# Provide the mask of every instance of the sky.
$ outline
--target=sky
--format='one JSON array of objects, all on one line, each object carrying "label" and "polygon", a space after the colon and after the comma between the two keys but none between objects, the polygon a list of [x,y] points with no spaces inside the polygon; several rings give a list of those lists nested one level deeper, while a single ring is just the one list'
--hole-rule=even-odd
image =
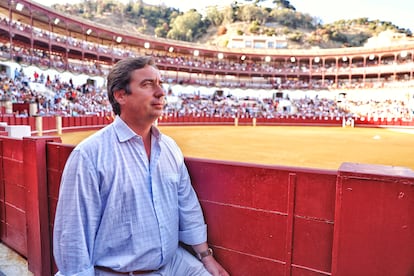
[{"label": "sky", "polygon": [[[366,17],[370,20],[374,20],[389,21],[402,28],[409,29],[414,33],[414,19],[413,21],[414,4],[414,0],[323,0],[290,0],[289,2],[295,7],[297,11],[308,14],[321,19],[323,23],[330,23],[340,19],[352,19]],[[202,6],[225,5],[233,2],[236,0],[209,0],[205,1],[189,0],[144,0],[144,2],[151,4],[164,4],[170,7],[174,7],[184,12],[189,9],[194,8],[200,11],[205,7]],[[47,6],[57,3],[63,4],[68,2],[70,3],[81,2],[81,0],[35,0],[35,1]],[[130,0],[124,0],[121,2],[127,2]],[[270,4],[272,1],[268,1]],[[238,1],[242,3],[243,1]]]}]

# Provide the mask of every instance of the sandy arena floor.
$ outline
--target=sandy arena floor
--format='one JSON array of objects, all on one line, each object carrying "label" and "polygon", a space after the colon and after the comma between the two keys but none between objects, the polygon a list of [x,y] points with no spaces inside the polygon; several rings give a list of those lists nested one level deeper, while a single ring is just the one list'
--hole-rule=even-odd
[{"label": "sandy arena floor", "polygon": [[[323,127],[261,126],[184,126],[180,127],[172,126],[159,126],[162,132],[169,135],[175,139],[186,157],[197,157],[218,160],[225,160],[261,164],[330,169],[338,169],[342,162],[349,162],[400,166],[414,169],[414,130],[400,129],[360,128]],[[96,131],[85,131],[83,132],[70,132],[62,134],[62,142],[66,144],[76,144]]]}]

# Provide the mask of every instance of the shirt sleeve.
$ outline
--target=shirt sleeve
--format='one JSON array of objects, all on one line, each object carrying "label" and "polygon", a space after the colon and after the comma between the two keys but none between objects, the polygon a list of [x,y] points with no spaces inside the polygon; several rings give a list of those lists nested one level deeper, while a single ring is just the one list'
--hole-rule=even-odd
[{"label": "shirt sleeve", "polygon": [[191,184],[191,182],[187,168],[183,161],[181,168],[181,173],[179,193],[179,221],[180,219],[179,228],[179,240],[189,245],[194,245],[206,242],[207,240],[207,227],[205,223],[203,215],[199,201],[195,192]]},{"label": "shirt sleeve", "polygon": [[101,201],[99,191],[98,177],[95,169],[91,161],[91,157],[79,150],[75,149],[71,154],[66,163],[62,176],[54,224],[53,243],[53,250],[55,261],[59,271],[56,275],[94,276],[94,260],[92,260],[95,236],[100,220]]}]

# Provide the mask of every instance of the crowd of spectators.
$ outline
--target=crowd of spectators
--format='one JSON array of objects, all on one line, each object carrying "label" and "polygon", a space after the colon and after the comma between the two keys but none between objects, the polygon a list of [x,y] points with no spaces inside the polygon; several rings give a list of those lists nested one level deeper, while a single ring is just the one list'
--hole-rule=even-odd
[{"label": "crowd of spectators", "polygon": [[[414,81],[409,79],[397,80],[372,79],[362,82],[355,80],[309,79],[270,78],[264,79],[253,78],[248,81],[217,79],[212,75],[197,79],[181,73],[164,72],[170,85],[165,112],[166,116],[202,116],[271,118],[292,115],[310,117],[344,117],[354,116],[363,117],[402,118],[411,120],[413,116],[413,95],[409,94],[407,100],[396,99],[391,96],[386,99],[339,99],[318,97],[287,98],[259,98],[254,95],[240,98],[231,92],[233,88],[245,88],[283,90],[316,90],[362,88],[394,88],[401,91],[414,88]],[[0,96],[2,100],[8,100],[14,103],[28,102],[36,104],[37,115],[58,115],[71,116],[90,114],[104,114],[112,112],[104,88],[88,84],[74,85],[72,80],[66,81],[61,80],[59,74],[53,76],[36,73],[32,76],[25,74],[22,70],[14,72],[14,78],[7,77],[6,72],[0,72]],[[248,60],[238,62],[221,59],[202,59],[195,56],[189,57],[163,53],[155,53],[157,64],[179,67],[189,67],[228,72],[271,73],[306,73],[310,71],[331,73],[337,71],[345,72],[351,70],[355,75],[360,69],[366,73],[376,69],[380,66],[393,68],[398,65],[412,71],[413,63],[412,58],[396,59],[391,56],[382,60],[370,59],[366,62],[341,60],[340,64],[331,61],[327,64],[278,60],[271,63]],[[0,45],[0,55],[7,60],[13,58],[17,53],[21,63],[35,65],[41,68],[55,68],[62,71],[69,71],[75,74],[80,73],[104,76],[108,73],[108,66],[94,61],[82,60],[70,60],[56,53],[16,46],[12,48],[9,42],[3,41]],[[102,45],[61,35],[24,24],[18,21],[10,21],[6,18],[0,18],[0,26],[31,34],[38,38],[44,38],[53,43],[57,43],[104,55],[110,55],[116,59],[141,54],[131,49]],[[207,87],[225,87],[229,92],[224,96],[215,94],[201,96],[195,92],[188,94],[176,91],[177,83]],[[27,112],[18,115],[27,116]]]},{"label": "crowd of spectators", "polygon": [[[107,98],[106,94],[102,89],[86,83],[82,85],[75,86],[70,78],[69,82],[61,80],[59,75],[52,76],[48,75],[46,76],[42,73],[38,74],[36,71],[32,77],[25,74],[23,69],[14,72],[14,77],[8,77],[5,71],[0,72],[0,98],[2,102],[9,101],[12,103],[36,103],[36,114],[30,115],[51,115],[74,116],[90,114],[106,114],[111,112],[111,107]],[[22,114],[15,114],[21,116],[25,116],[29,115],[27,111]]]},{"label": "crowd of spectators", "polygon": [[[288,77],[254,78],[247,78],[243,79],[222,77],[233,71],[236,73],[245,72],[261,74],[266,73],[279,73],[283,75],[297,72],[297,66],[279,64],[277,68],[275,64],[249,62],[239,63],[232,61],[231,63],[211,60],[204,60],[203,62],[196,58],[191,59],[182,57],[171,57],[158,55],[156,58],[158,64],[167,67],[171,64],[180,70],[180,66],[184,66],[189,68],[194,67],[213,70],[214,72],[221,71],[221,78],[214,74],[196,78],[192,77],[190,73],[180,72],[165,72],[168,78],[171,83],[190,84],[205,86],[218,86],[232,88],[251,88],[274,89],[360,89],[395,87],[403,86],[409,88],[414,87],[414,80],[406,79],[392,79],[378,78],[361,80],[361,79],[336,79],[326,77],[325,79]],[[85,74],[93,76],[105,76],[109,70],[109,65],[87,60],[68,60],[63,56],[56,54],[49,54],[44,51],[38,50],[31,52],[29,49],[17,47],[12,51],[15,53],[13,58],[19,60],[22,64],[33,65],[43,68],[54,68],[62,72],[67,71],[77,74]],[[356,69],[352,69],[352,74],[365,74],[372,71],[372,74],[378,74],[378,67],[368,68],[361,67]],[[4,44],[0,44],[0,56],[7,60],[12,58],[10,48]],[[412,71],[414,67],[414,63],[407,63],[407,71]],[[125,56],[134,56],[138,54],[129,52]],[[391,72],[394,70],[394,66],[389,64]],[[307,71],[300,70],[300,73],[306,73]],[[380,70],[387,71],[385,68]]]},{"label": "crowd of spectators", "polygon": [[[392,77],[353,79],[331,77],[337,74],[366,75],[376,75],[380,72],[395,72],[397,67],[400,72],[412,72],[414,67],[413,57],[409,55],[403,57],[391,55],[382,55],[381,60],[377,57],[369,58],[364,61],[357,59],[353,61],[348,58],[337,60],[332,58],[324,62],[311,60],[288,60],[282,59],[269,62],[262,60],[229,60],[217,58],[209,58],[193,56],[179,56],[173,53],[151,50],[151,54],[155,55],[159,64],[165,66],[180,68],[195,68],[217,72],[239,75],[244,72],[259,75],[269,74],[275,76],[284,76],[286,77],[257,78],[253,81],[235,78],[235,80],[215,78],[213,73],[203,78],[191,78],[190,74],[179,73],[169,76],[172,83],[194,84],[206,86],[236,87],[249,88],[282,89],[326,89],[375,88],[399,86],[414,87],[414,81],[406,77],[405,73]],[[5,59],[19,58],[23,63],[35,65],[44,68],[54,68],[75,73],[105,76],[108,71],[108,64],[84,58],[80,60],[69,60],[67,56],[54,52],[35,49],[29,49],[22,46],[11,46],[7,40],[0,45],[0,53]],[[10,28],[34,37],[47,40],[49,43],[58,45],[64,48],[69,47],[75,47],[81,52],[89,52],[99,56],[106,56],[116,59],[143,54],[146,50],[135,48],[122,48],[116,44],[112,45],[101,45],[82,39],[78,39],[41,29],[16,21],[11,21],[7,18],[0,18],[0,27]],[[314,74],[322,74],[326,77],[317,79],[308,77],[310,72]],[[296,78],[302,74],[303,78]]]},{"label": "crowd of spectators", "polygon": [[[383,100],[375,99],[350,99],[334,97],[330,98],[320,97],[317,92],[313,97],[306,96],[289,99],[289,96],[260,98],[254,95],[238,97],[229,89],[224,93],[201,94],[197,92],[191,93],[183,93],[177,90],[178,86],[170,85],[165,87],[167,92],[165,112],[165,116],[179,116],[242,118],[275,118],[283,116],[318,117],[367,117],[412,119],[414,110],[413,99],[404,100],[393,98],[393,94]],[[37,110],[35,115],[48,115],[75,116],[93,114],[111,114],[111,107],[104,87],[96,87],[90,84],[74,85],[71,78],[67,81],[61,80],[59,74],[52,76],[36,72],[32,76],[28,76],[22,68],[14,73],[14,78],[8,77],[5,71],[0,72],[0,100],[15,103],[36,103]],[[26,111],[15,115],[24,116],[30,116]]]}]

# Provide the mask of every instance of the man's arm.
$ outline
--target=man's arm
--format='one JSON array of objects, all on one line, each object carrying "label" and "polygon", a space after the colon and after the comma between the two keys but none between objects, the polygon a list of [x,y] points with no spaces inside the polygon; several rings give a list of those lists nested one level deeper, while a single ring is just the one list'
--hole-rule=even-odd
[{"label": "man's arm", "polygon": [[91,172],[91,163],[87,158],[83,158],[79,151],[74,150],[66,163],[62,178],[59,195],[54,224],[53,247],[54,257],[59,271],[57,275],[71,275],[94,276],[95,274],[92,259],[96,229],[99,222],[100,200],[98,189],[93,183],[97,181]]}]

